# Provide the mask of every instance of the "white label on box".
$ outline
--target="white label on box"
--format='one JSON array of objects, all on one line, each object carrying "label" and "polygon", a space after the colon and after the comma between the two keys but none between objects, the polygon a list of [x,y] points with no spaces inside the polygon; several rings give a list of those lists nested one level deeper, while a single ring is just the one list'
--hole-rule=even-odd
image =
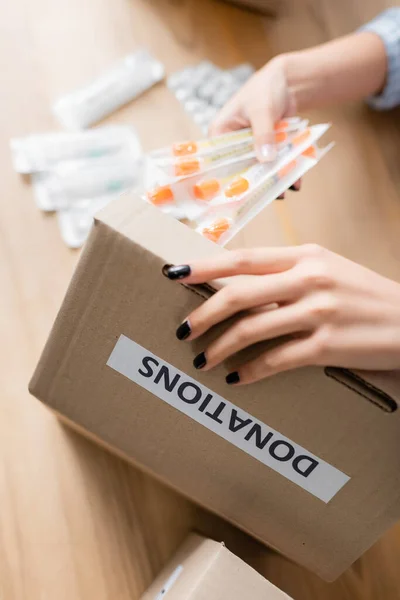
[{"label": "white label on box", "polygon": [[216,394],[202,384],[150,352],[125,336],[121,335],[107,361],[107,365],[178,410],[207,428],[326,503],[349,481],[350,477],[306,450],[267,425],[222,397]]}]

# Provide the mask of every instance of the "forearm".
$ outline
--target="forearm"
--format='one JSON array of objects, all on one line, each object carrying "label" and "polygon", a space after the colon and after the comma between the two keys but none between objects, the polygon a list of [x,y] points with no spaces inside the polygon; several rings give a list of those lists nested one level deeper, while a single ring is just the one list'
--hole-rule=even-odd
[{"label": "forearm", "polygon": [[282,57],[288,84],[296,105],[297,112],[330,104],[358,100],[379,93],[385,85],[387,66],[387,58],[384,45],[379,37],[373,33],[367,32],[359,32],[307,50],[287,54]]}]

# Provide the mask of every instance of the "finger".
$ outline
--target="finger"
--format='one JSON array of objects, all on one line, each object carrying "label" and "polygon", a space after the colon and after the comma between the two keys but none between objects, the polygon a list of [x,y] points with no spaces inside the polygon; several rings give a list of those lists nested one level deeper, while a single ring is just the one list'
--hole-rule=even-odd
[{"label": "finger", "polygon": [[247,347],[262,341],[307,330],[311,325],[306,312],[302,311],[298,304],[293,304],[283,307],[266,311],[245,317],[237,322],[212,343],[202,355],[202,360],[199,367],[196,364],[196,358],[194,363],[197,368],[211,369],[232,355]]},{"label": "finger", "polygon": [[300,191],[301,187],[301,184],[302,180],[300,179],[298,179],[289,189],[293,191]]},{"label": "finger", "polygon": [[266,104],[262,106],[248,107],[247,114],[253,131],[256,154],[258,159],[262,162],[270,162],[275,160],[277,156],[277,151],[275,143],[275,133],[274,128],[275,122],[279,120],[280,116],[276,115],[272,109]]},{"label": "finger", "polygon": [[242,129],[250,127],[250,121],[244,117],[243,117],[238,114],[233,114],[233,115],[224,119],[224,120],[212,122],[209,128],[208,133],[208,137],[213,137],[217,136],[234,131],[238,131]]},{"label": "finger", "polygon": [[301,255],[301,247],[297,246],[292,247],[264,248],[257,248],[223,252],[217,256],[205,260],[194,261],[189,265],[165,266],[163,270],[164,275],[173,280],[183,280],[189,284],[205,283],[212,280],[241,274],[256,275],[263,275],[286,271],[297,263]]},{"label": "finger", "polygon": [[236,94],[232,99],[228,101],[226,105],[220,110],[211,124],[209,130],[209,136],[216,136],[232,131],[238,130],[249,126],[249,121],[243,114],[241,108],[241,102],[239,94]]},{"label": "finger", "polygon": [[289,272],[251,278],[247,282],[241,281],[227,286],[218,292],[189,315],[187,320],[190,327],[190,335],[186,338],[192,340],[198,338],[212,327],[240,312],[262,306],[289,301],[299,294],[300,288],[300,280]]},{"label": "finger", "polygon": [[313,364],[315,364],[317,354],[313,336],[292,340],[264,353],[256,359],[246,364],[227,376],[227,383],[236,384],[247,384],[252,383],[281,372]]}]

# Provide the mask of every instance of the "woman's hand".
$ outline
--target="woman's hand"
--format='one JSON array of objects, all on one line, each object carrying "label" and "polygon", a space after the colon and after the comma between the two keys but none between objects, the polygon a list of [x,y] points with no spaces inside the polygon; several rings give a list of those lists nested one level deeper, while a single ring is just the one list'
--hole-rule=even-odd
[{"label": "woman's hand", "polygon": [[225,105],[216,118],[210,129],[210,135],[217,135],[246,127],[252,127],[255,138],[255,148],[260,161],[268,162],[276,159],[276,151],[274,143],[274,127],[275,123],[285,117],[296,115],[296,102],[288,84],[284,66],[285,58],[281,56],[270,61],[250,79],[236,95]]},{"label": "woman's hand", "polygon": [[260,161],[271,161],[275,159],[276,151],[274,144],[274,124],[283,118],[299,114],[306,110],[317,108],[330,104],[358,100],[380,92],[384,86],[388,63],[384,44],[378,35],[368,32],[358,32],[351,35],[299,52],[292,52],[275,57],[256,73],[219,113],[210,129],[210,135],[216,135],[246,127],[252,127],[254,133],[257,155]]},{"label": "woman's hand", "polygon": [[385,370],[400,369],[400,284],[316,245],[283,248],[264,248],[222,253],[219,258],[168,268],[166,274],[169,278],[191,284],[203,283],[220,278],[233,278],[229,283],[193,312],[177,330],[177,338],[191,340],[199,337],[216,324],[236,314],[245,312],[240,318],[194,360],[195,368],[211,369],[242,349],[262,341],[288,335],[291,339],[276,346],[227,376],[227,383],[246,384],[286,370],[308,365],[325,365],[360,369]]}]

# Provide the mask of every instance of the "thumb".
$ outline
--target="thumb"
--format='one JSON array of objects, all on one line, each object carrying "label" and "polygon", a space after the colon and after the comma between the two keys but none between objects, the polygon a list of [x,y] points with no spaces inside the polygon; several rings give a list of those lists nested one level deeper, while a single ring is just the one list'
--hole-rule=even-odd
[{"label": "thumb", "polygon": [[220,135],[231,131],[241,129],[249,126],[249,122],[241,116],[240,105],[238,99],[234,97],[221,109],[210,126],[209,131],[209,135],[214,136]]},{"label": "thumb", "polygon": [[261,162],[270,162],[275,160],[277,156],[277,151],[275,141],[275,133],[274,126],[278,118],[271,109],[265,106],[250,112],[249,110],[249,118],[253,132],[254,138],[255,148],[258,160]]},{"label": "thumb", "polygon": [[210,125],[208,133],[209,136],[216,136],[249,127],[249,122],[245,119],[235,114],[227,115],[218,115]]}]

